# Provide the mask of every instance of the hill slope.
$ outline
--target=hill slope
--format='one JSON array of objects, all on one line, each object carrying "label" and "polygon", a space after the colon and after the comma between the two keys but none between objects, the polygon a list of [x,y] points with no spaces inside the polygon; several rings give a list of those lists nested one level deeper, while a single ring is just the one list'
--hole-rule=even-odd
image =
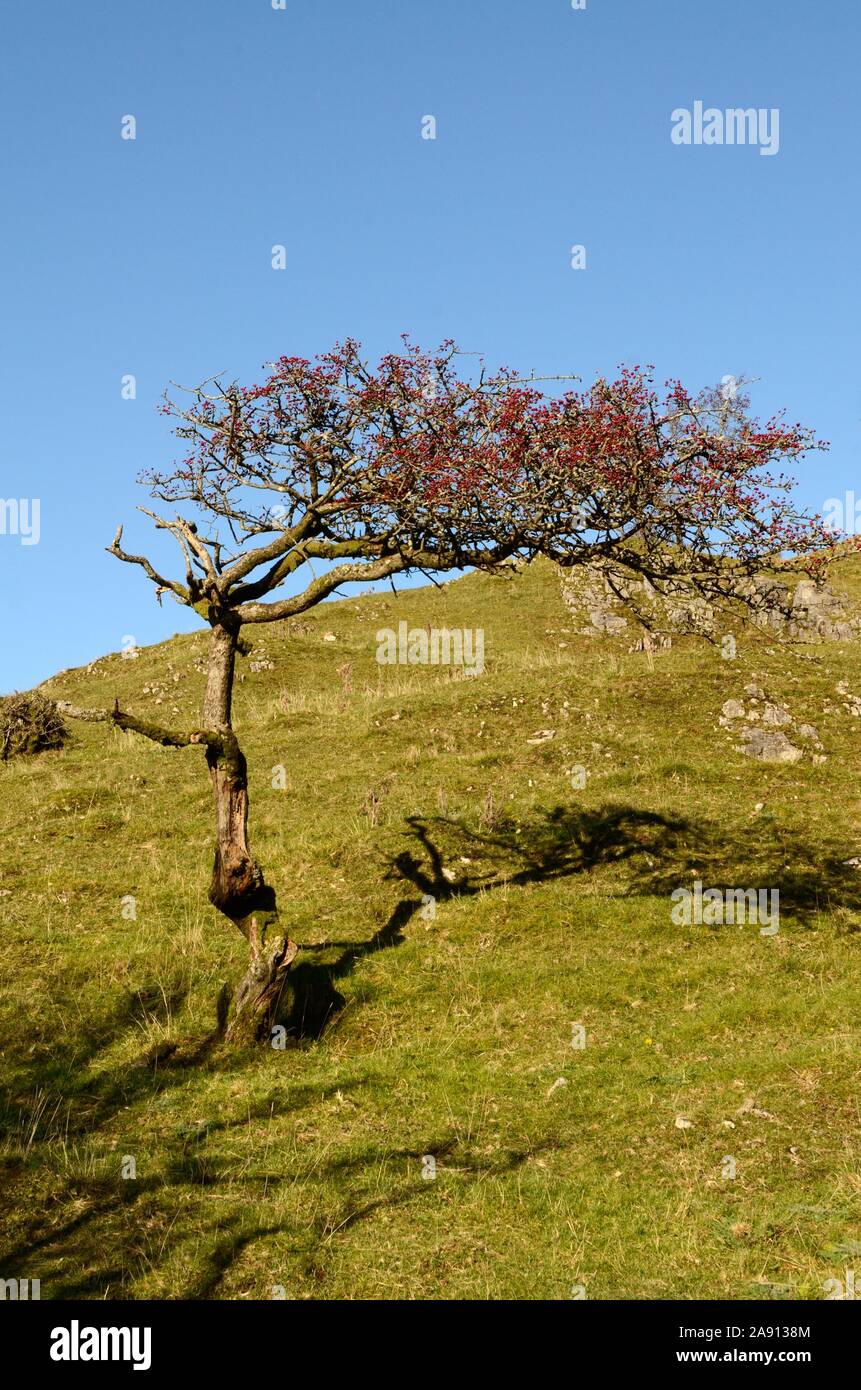
[{"label": "hill slope", "polygon": [[[861,647],[845,643],[790,649],[761,634],[739,634],[737,660],[692,637],[655,656],[575,634],[552,568],[539,564],[512,578],[473,575],[450,585],[326,604],[302,621],[257,633],[236,694],[235,724],[250,761],[252,843],[276,890],[312,1002],[328,985],[344,1003],[322,1031],[281,1049],[233,1052],[209,1043],[219,985],[242,975],[246,945],[206,903],[211,854],[210,791],[200,752],[162,750],[135,736],[81,724],[68,750],[0,767],[4,1106],[0,1276],[41,1277],[43,1297],[269,1298],[280,1285],[288,1298],[567,1298],[581,1285],[589,1298],[822,1297],[822,1284],[861,1254],[858,1082],[861,871],[843,862],[860,853],[858,723],[837,683],[861,695]],[[206,633],[62,674],[42,689],[57,698],[122,707],[185,727],[197,723]],[[827,761],[772,766],[745,759],[718,714],[750,681],[818,730]],[[484,629],[486,672],[470,679],[444,668],[376,664],[376,631],[399,623]],[[707,885],[780,888],[780,932],[764,938],[755,925],[676,926],[669,894],[698,880]],[[201,1043],[194,1065],[146,1065],[155,1045],[179,1038]],[[850,561],[838,577],[858,598],[861,571]]]}]

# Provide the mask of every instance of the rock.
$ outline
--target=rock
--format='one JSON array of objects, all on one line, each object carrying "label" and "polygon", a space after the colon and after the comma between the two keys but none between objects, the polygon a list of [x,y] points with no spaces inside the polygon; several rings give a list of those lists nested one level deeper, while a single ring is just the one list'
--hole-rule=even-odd
[{"label": "rock", "polygon": [[769,727],[784,727],[793,722],[790,713],[784,707],[773,704],[766,704],[762,714],[762,724]]},{"label": "rock", "polygon": [[589,610],[588,617],[593,629],[598,632],[613,635],[617,635],[627,628],[627,619],[620,615],[616,615],[602,608],[596,607]]},{"label": "rock", "polygon": [[[646,627],[668,627],[675,631],[710,633],[714,630],[714,613],[710,605],[696,594],[686,594],[681,587],[672,593],[659,594],[648,581],[614,574],[612,584],[600,564],[584,564],[571,573],[563,572],[561,578],[563,600],[585,625],[577,629],[581,635],[618,636],[629,627],[629,618],[640,618]],[[671,637],[658,638],[655,633],[649,632],[630,649],[647,651],[671,647]]]},{"label": "rock", "polygon": [[[793,716],[786,706],[767,701],[761,711],[752,708],[746,709],[741,701],[730,699],[723,704],[718,722],[723,727],[732,727],[733,721],[743,718],[752,726],[740,733],[742,745],[739,750],[749,756],[763,761],[796,762],[803,756],[803,750],[796,748],[784,735],[771,732],[791,728],[798,736],[811,742],[818,751],[823,748],[817,729],[812,724],[804,723],[796,726]],[[752,700],[765,699],[764,692],[756,684],[748,684],[744,689]],[[822,763],[826,759],[822,757],[813,760]]]},{"label": "rock", "polygon": [[788,588],[774,580],[762,578],[744,580],[740,582],[737,591],[747,604],[754,622],[757,626],[777,631],[786,626],[791,610],[791,602]]},{"label": "rock", "polygon": [[762,1108],[756,1106],[754,1097],[748,1096],[736,1112],[736,1116],[741,1116],[752,1115],[756,1117],[771,1120],[775,1120],[775,1116],[770,1112]]},{"label": "rock", "polygon": [[767,730],[760,728],[749,728],[742,731],[741,736],[742,742],[738,749],[747,756],[759,761],[794,764],[803,757],[803,752],[791,743],[783,732],[776,730]]},{"label": "rock", "polygon": [[[667,582],[659,592],[651,582],[613,572],[611,583],[607,569],[597,562],[561,572],[562,599],[581,620],[580,635],[617,636],[629,626],[629,620],[639,618],[644,626],[684,634],[713,635],[716,627],[716,608],[680,580]],[[801,641],[853,641],[861,629],[861,618],[851,616],[845,598],[834,593],[828,583],[801,578],[793,591],[787,585],[766,577],[740,581],[735,591],[748,607],[753,623],[778,635]],[[766,694],[758,687],[747,687],[751,698],[764,699]],[[638,644],[630,650],[650,650]]]},{"label": "rock", "polygon": [[815,581],[808,579],[802,579],[798,584],[793,599],[792,608],[797,609],[810,609],[818,606],[819,600],[818,595],[820,591]]},{"label": "rock", "polygon": [[672,636],[657,634],[646,631],[643,636],[639,639],[629,648],[629,652],[653,652],[657,650],[672,650],[673,641]]},{"label": "rock", "polygon": [[836,687],[837,693],[841,695],[844,699],[843,709],[855,718],[861,716],[861,697],[850,692],[846,681],[840,681]]},{"label": "rock", "polygon": [[791,609],[792,625],[799,627],[799,636],[808,630],[825,640],[852,640],[858,623],[848,618],[845,599],[834,593],[830,585],[803,578],[797,585],[792,601]]},{"label": "rock", "polygon": [[715,630],[715,614],[713,606],[700,596],[677,598],[667,597],[663,602],[671,626],[682,634],[690,634],[711,635]]}]

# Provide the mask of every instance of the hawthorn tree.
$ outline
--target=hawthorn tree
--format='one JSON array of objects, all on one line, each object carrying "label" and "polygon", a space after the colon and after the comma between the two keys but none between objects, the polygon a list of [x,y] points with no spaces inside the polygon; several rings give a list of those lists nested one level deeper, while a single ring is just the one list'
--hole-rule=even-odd
[{"label": "hawthorn tree", "polygon": [[[693,395],[675,380],[658,391],[650,368],[623,368],[616,379],[548,395],[538,380],[474,365],[469,372],[451,340],[430,354],[409,343],[371,367],[352,339],[314,360],[282,356],[261,384],[243,386],[214,378],[162,404],[187,452],[169,470],[142,474],[152,497],[177,509],[172,516],[140,509],[176,541],[184,562],[184,578],[164,577],[147,557],[125,551],[120,527],[108,551],[122,562],[139,566],[162,594],[194,610],[211,628],[209,665],[199,728],[187,732],[163,728],[121,710],[63,710],[78,717],[106,721],[172,747],[203,747],[215,798],[215,855],[209,899],[247,937],[250,967],[235,992],[228,1037],[266,1037],[277,1020],[284,984],[297,947],[278,926],[276,896],[249,846],[247,766],[232,723],[232,692],[243,627],[289,619],[323,601],[345,584],[379,581],[403,571],[430,574],[472,567],[490,569],[543,554],[565,567],[596,561],[610,580],[626,574],[647,579],[658,593],[677,591],[739,600],[746,593],[741,582],[768,566],[795,564],[814,571],[825,561],[832,540],[819,521],[798,511],[790,495],[792,480],[772,470],[820,445],[810,431],[777,417],[761,425],[743,391],[716,388]],[[279,597],[277,591],[301,571],[311,571],[304,589]]]}]

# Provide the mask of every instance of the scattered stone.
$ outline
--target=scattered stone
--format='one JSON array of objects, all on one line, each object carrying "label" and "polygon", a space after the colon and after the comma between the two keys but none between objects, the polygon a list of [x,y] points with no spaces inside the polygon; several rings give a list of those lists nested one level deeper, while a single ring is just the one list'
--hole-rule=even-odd
[{"label": "scattered stone", "polygon": [[[796,724],[793,716],[786,706],[766,699],[765,693],[760,686],[750,682],[745,688],[745,692],[752,701],[766,700],[761,711],[751,707],[746,710],[743,701],[731,699],[724,702],[718,722],[722,727],[737,728],[736,721],[744,717],[750,727],[738,731],[742,743],[736,746],[738,751],[759,761],[791,763],[799,761],[804,755],[804,751],[791,742],[784,731],[794,731],[794,735],[813,745],[818,752],[812,755],[812,761],[818,764],[826,761],[817,728],[809,723]],[[763,807],[759,805],[754,809],[759,810]]]},{"label": "scattered stone", "polygon": [[799,736],[810,740],[821,746],[817,729],[813,725],[806,723],[799,724],[796,731]]},{"label": "scattered stone", "polygon": [[762,713],[762,723],[768,727],[784,727],[793,723],[791,714],[785,707],[767,703]]},{"label": "scattered stone", "polygon": [[771,1120],[775,1120],[775,1116],[766,1110],[756,1107],[754,1097],[748,1096],[736,1112],[737,1117],[750,1114],[756,1117]]},{"label": "scattered stone", "polygon": [[737,750],[758,761],[794,764],[803,757],[803,751],[792,744],[783,732],[776,730],[772,731],[759,728],[748,728],[741,732],[742,743]]},{"label": "scattered stone", "polygon": [[642,637],[629,648],[629,652],[642,652],[667,651],[672,649],[673,643],[672,637],[666,634],[657,634],[646,631]]},{"label": "scattered stone", "polygon": [[836,687],[836,692],[844,698],[843,709],[853,717],[857,717],[861,716],[861,697],[850,692],[847,681],[839,681]]}]

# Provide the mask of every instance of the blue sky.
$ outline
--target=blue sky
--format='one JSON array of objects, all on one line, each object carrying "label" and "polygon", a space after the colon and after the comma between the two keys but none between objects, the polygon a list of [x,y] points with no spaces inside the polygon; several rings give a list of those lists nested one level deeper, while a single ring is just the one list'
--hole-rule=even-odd
[{"label": "blue sky", "polygon": [[[855,486],[860,496],[858,73],[861,21],[857,0],[592,0],[579,12],[566,0],[293,0],[279,11],[267,0],[43,0],[4,8],[0,49],[3,199],[0,498],[40,499],[40,543],[0,533],[4,625],[0,690],[23,689],[59,670],[120,648],[126,634],[145,645],[197,624],[168,598],[161,610],[143,573],[104,554],[121,520],[128,549],[168,556],[134,507],[147,499],[136,472],[175,456],[167,423],[154,409],[167,381],[194,382],[215,372],[258,381],[261,364],[283,353],[310,356],[349,334],[374,354],[396,347],[402,331],[431,346],[445,337],[523,371],[577,373],[588,379],[623,362],[647,362],[695,387],[744,373],[760,378],[753,397],[762,415],[780,406],[833,442],[830,455],[813,455],[801,477],[800,498],[814,509]],[[707,106],[779,109],[780,152],[767,158],[755,146],[676,146],[671,139],[671,112],[700,100]],[[272,245],[287,246],[286,270],[271,269]],[[586,270],[571,269],[572,245],[586,246]],[[135,374],[136,400],[121,399],[123,375]],[[135,115],[136,140],[121,139],[121,119]],[[423,116],[436,117],[436,140],[421,139]]]}]

